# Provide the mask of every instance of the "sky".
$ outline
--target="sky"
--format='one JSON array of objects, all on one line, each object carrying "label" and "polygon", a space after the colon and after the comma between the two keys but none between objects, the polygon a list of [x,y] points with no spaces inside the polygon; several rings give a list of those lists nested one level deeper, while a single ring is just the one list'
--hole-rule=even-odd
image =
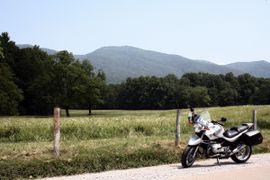
[{"label": "sky", "polygon": [[238,61],[246,61],[265,60],[270,61],[270,0],[75,0],[0,0],[0,32],[8,32],[12,40],[19,44],[30,44],[57,50],[67,50],[77,54],[86,54],[104,46],[120,46],[127,45],[172,54],[177,54],[188,58],[206,60],[219,64],[226,64]]}]

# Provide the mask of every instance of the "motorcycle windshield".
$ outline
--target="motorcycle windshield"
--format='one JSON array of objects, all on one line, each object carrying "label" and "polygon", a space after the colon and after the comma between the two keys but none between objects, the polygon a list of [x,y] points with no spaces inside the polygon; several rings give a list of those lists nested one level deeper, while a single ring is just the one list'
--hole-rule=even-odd
[{"label": "motorcycle windshield", "polygon": [[197,118],[196,123],[200,124],[204,126],[207,126],[210,121],[211,123],[211,118],[209,112],[207,111],[203,111],[205,112],[200,113],[198,119]]}]

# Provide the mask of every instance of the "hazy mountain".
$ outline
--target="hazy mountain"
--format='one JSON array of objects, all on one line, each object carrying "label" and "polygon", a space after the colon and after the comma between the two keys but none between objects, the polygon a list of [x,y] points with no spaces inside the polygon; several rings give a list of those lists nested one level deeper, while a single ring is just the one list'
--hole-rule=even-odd
[{"label": "hazy mountain", "polygon": [[232,72],[236,74],[240,74],[241,72],[237,70],[215,64],[208,61],[202,60],[192,60],[178,55],[174,55],[168,54],[136,48],[128,46],[117,47],[113,46],[114,47],[104,47],[97,50],[84,56],[78,57],[81,59],[89,59],[96,69],[102,69],[106,73],[108,82],[112,83],[124,81],[128,77],[134,77],[150,75],[160,76],[164,76],[168,74],[174,74],[180,76],[185,73],[190,72],[207,72],[215,74],[223,74],[228,72]]},{"label": "hazy mountain", "polygon": [[270,63],[264,60],[260,60],[262,61],[243,62],[238,62],[226,65],[224,66],[235,69],[236,70],[240,70],[251,74],[258,77],[270,77]]},{"label": "hazy mountain", "polygon": [[[206,72],[214,74],[224,74],[228,72],[232,72],[236,75],[245,73],[249,73],[255,76],[260,77],[270,77],[270,63],[266,61],[243,62],[239,62],[226,65],[218,65],[214,63],[204,60],[194,60],[183,57],[178,55],[168,54],[147,50],[137,48],[128,46],[112,46],[108,47],[103,47],[98,49],[91,53],[84,55],[75,55],[75,57],[81,60],[85,59],[89,59],[95,68],[97,70],[102,69],[106,74],[108,83],[119,83],[123,81],[128,77],[148,76],[164,76],[168,74],[174,74],[179,77],[185,73],[190,72]],[[52,49],[40,48],[49,54],[54,54],[58,52]],[[18,45],[20,48],[33,47],[32,45]]]}]

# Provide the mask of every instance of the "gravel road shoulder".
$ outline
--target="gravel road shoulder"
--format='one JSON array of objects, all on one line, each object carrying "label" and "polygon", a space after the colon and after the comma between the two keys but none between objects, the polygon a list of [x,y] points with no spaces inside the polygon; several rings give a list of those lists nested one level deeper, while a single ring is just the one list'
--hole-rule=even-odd
[{"label": "gravel road shoulder", "polygon": [[180,163],[141,168],[122,170],[117,170],[109,171],[98,173],[92,173],[79,175],[69,176],[56,177],[52,178],[45,178],[48,180],[67,180],[78,179],[101,180],[108,180],[106,179],[115,180],[135,180],[139,179],[154,180],[161,180],[168,179],[172,180],[181,179],[187,180],[210,179],[228,180],[229,179],[248,179],[265,180],[270,178],[270,153],[265,154],[252,155],[248,162],[243,164],[238,164],[234,163],[231,159],[220,160],[220,165],[217,165],[216,160],[212,159],[200,161],[195,162],[191,168],[182,168]]}]

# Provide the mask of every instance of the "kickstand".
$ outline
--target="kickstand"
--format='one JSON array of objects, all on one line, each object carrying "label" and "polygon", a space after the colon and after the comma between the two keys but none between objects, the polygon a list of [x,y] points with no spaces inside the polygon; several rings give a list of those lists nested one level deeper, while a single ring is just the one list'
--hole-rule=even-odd
[{"label": "kickstand", "polygon": [[217,163],[220,167],[220,162],[218,157],[217,159]]}]

